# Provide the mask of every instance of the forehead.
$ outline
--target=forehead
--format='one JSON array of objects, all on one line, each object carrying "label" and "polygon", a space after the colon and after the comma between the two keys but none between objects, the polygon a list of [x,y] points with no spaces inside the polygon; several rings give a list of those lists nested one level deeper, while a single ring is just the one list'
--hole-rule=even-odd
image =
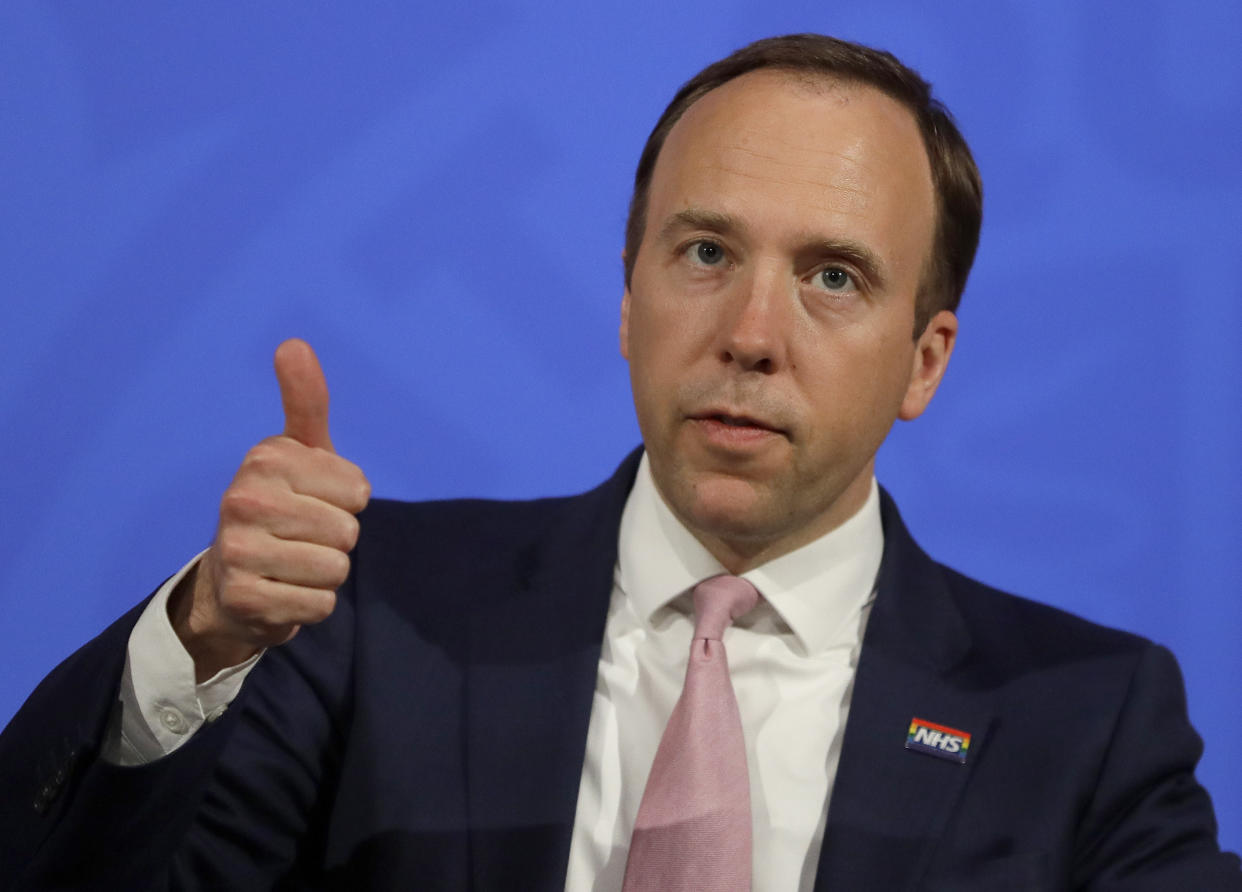
[{"label": "forehead", "polygon": [[653,171],[647,222],[649,233],[663,225],[668,216],[688,208],[700,208],[731,215],[773,234],[811,229],[817,237],[873,240],[890,255],[913,251],[914,257],[892,256],[892,261],[920,267],[930,245],[934,224],[934,197],[929,163],[914,116],[900,103],[870,86],[773,70],[760,70],[741,76],[708,93],[689,108],[669,133]]}]

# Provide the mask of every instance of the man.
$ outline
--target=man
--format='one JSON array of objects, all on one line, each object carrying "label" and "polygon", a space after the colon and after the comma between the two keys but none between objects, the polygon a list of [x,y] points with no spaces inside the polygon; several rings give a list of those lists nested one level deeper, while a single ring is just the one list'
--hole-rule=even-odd
[{"label": "man", "polygon": [[208,552],[45,680],[0,742],[8,883],[28,887],[621,889],[652,763],[679,690],[694,625],[688,592],[708,577],[743,576],[760,592],[759,604],[724,633],[743,731],[754,838],[746,853],[754,889],[1242,888],[1237,858],[1218,852],[1210,801],[1192,777],[1198,750],[1171,657],[1151,644],[988,589],[933,563],[917,549],[873,479],[874,454],[895,420],[920,416],[942,379],[957,336],[956,308],[977,243],[982,190],[965,144],[918,77],[885,54],[822,37],[763,40],[708,68],[683,88],[656,127],[640,161],[626,242],[620,347],[629,364],[644,448],[593,493],[528,503],[371,504],[363,472],[331,451],[325,381],[307,345],[288,341],[276,353],[286,432],[253,448],[223,498],[217,534]]}]

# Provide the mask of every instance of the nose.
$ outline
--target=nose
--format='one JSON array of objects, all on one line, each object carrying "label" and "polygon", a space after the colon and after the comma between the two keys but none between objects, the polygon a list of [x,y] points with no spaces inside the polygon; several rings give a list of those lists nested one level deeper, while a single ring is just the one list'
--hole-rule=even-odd
[{"label": "nose", "polygon": [[736,363],[742,370],[769,374],[784,366],[790,320],[790,288],[787,278],[773,268],[756,268],[750,277],[738,277],[737,290],[727,303],[728,309],[721,324],[719,358],[726,364]]}]

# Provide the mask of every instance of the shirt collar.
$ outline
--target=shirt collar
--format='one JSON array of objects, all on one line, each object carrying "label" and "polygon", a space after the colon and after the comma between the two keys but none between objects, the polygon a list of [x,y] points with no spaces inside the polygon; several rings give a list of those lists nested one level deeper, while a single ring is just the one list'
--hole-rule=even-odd
[{"label": "shirt collar", "polygon": [[[752,582],[792,631],[808,654],[818,654],[857,630],[851,621],[872,596],[884,547],[880,514],[878,488],[873,477],[867,499],[861,509],[841,525],[808,544],[742,574]],[[622,515],[619,539],[618,584],[638,616],[646,623],[659,611],[704,579],[725,572],[724,568],[672,513],[656,489],[645,452]]]}]

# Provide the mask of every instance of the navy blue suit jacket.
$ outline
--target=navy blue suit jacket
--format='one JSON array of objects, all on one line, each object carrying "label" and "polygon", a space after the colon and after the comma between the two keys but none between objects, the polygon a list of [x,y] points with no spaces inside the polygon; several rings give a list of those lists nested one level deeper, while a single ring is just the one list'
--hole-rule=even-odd
[{"label": "navy blue suit jacket", "polygon": [[[622,509],[637,466],[637,453],[604,485],[582,496],[517,503],[462,501],[420,504],[374,501],[365,513],[351,577],[331,618],[264,656],[225,715],[175,753],[147,766],[120,769],[96,758],[138,607],[52,672],[0,738],[0,889],[563,889]],[[1171,655],[1146,641],[992,590],[933,562],[915,545],[886,494],[882,505],[885,547],[875,603],[863,647],[817,875],[817,890],[1242,889],[1237,857],[1218,852],[1211,802],[1192,776],[1201,745],[1186,716],[1181,680]],[[972,736],[965,764],[905,748],[914,716],[967,732]]]}]

